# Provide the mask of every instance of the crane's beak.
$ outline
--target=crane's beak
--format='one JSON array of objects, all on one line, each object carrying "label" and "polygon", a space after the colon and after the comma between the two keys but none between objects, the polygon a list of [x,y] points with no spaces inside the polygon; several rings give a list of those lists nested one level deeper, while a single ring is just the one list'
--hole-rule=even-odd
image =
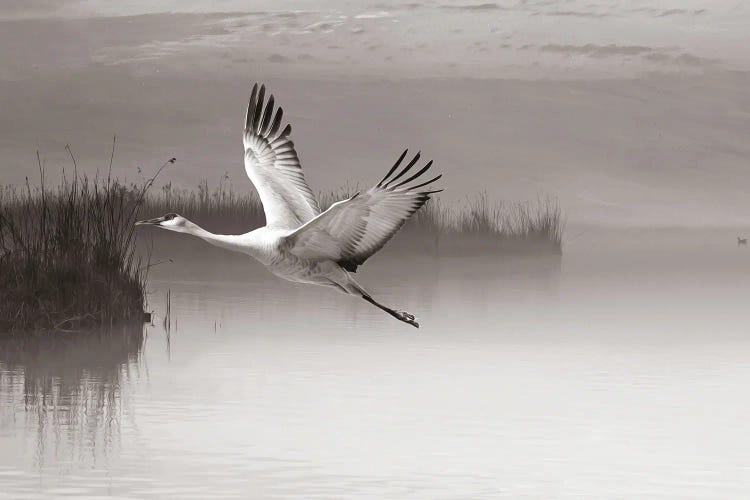
[{"label": "crane's beak", "polygon": [[136,222],[135,225],[158,225],[166,219],[162,216],[163,217],[159,217],[151,219],[139,221]]}]

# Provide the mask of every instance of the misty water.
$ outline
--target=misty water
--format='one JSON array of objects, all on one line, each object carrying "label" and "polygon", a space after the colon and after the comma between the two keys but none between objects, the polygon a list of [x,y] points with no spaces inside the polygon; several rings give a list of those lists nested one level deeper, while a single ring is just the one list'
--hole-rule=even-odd
[{"label": "misty water", "polygon": [[[750,377],[747,301],[750,288],[750,250],[737,246],[735,230],[653,232],[649,230],[588,231],[567,243],[563,257],[531,258],[480,256],[447,258],[386,253],[375,257],[358,273],[360,281],[385,303],[411,311],[422,321],[420,331],[402,324],[369,305],[325,289],[282,282],[251,261],[208,249],[202,257],[177,252],[173,262],[152,268],[149,302],[157,317],[142,331],[116,331],[108,336],[2,343],[0,362],[0,497],[217,498],[626,498],[741,498],[750,490],[750,402],[746,385]],[[168,290],[171,295],[171,326],[163,324]],[[187,240],[173,234],[175,249]]]}]

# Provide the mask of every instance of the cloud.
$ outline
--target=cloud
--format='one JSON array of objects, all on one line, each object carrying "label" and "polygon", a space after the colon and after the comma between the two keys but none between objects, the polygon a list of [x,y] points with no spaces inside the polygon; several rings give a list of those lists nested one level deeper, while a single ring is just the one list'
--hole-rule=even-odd
[{"label": "cloud", "polygon": [[465,10],[470,11],[493,10],[499,10],[500,8],[498,4],[492,3],[483,3],[481,4],[477,4],[461,5],[457,6],[453,5],[443,5],[440,7],[447,9]]},{"label": "cloud", "polygon": [[573,55],[586,55],[591,57],[600,58],[622,55],[639,55],[652,52],[652,48],[646,46],[632,45],[614,45],[616,44],[602,45],[592,44],[578,45],[547,44],[539,47],[539,50],[546,52],[552,52]]},{"label": "cloud", "polygon": [[[597,58],[638,56],[652,63],[676,66],[709,66],[719,64],[722,60],[697,56],[686,52],[680,52],[675,49],[663,49],[637,45],[617,45],[613,44],[605,45],[588,44],[584,45],[549,44],[538,47],[539,51],[569,55],[579,55]],[[525,45],[518,48],[522,50],[530,50],[536,48],[531,45]]]},{"label": "cloud", "polygon": [[285,63],[290,62],[290,59],[282,55],[275,53],[267,57],[267,61],[274,63]]},{"label": "cloud", "polygon": [[644,58],[649,61],[655,63],[685,66],[701,67],[712,66],[720,63],[720,59],[702,57],[687,53],[671,54],[660,52],[656,52],[645,55]]},{"label": "cloud", "polygon": [[354,19],[378,19],[382,18],[393,17],[389,11],[376,11],[374,12],[367,12],[360,14],[354,16]]},{"label": "cloud", "polygon": [[597,18],[602,18],[607,16],[609,14],[592,12],[574,11],[552,11],[550,12],[538,12],[534,14],[542,14],[548,16],[557,16],[574,17]]},{"label": "cloud", "polygon": [[3,0],[0,15],[0,19],[29,18],[50,16],[61,12],[65,10],[69,7],[73,7],[80,2],[76,0]]},{"label": "cloud", "polygon": [[339,21],[336,22],[324,21],[314,23],[310,24],[305,27],[304,30],[309,31],[314,31],[326,33],[329,33],[344,23]]},{"label": "cloud", "polygon": [[422,4],[414,2],[412,3],[407,3],[399,5],[397,4],[387,5],[389,4],[379,3],[370,5],[369,8],[381,10],[396,9],[414,10],[422,6]]},{"label": "cloud", "polygon": [[683,16],[697,16],[705,14],[708,10],[704,9],[678,9],[680,8],[664,9],[643,7],[641,8],[631,9],[629,12],[650,14],[653,17]]}]

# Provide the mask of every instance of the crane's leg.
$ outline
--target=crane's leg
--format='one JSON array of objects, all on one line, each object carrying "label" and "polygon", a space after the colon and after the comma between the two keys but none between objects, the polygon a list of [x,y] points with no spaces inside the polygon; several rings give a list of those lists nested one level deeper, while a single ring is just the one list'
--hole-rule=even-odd
[{"label": "crane's leg", "polygon": [[377,302],[364,288],[359,285],[349,273],[341,269],[343,276],[335,276],[339,279],[334,279],[330,276],[326,278],[327,284],[332,285],[339,290],[350,295],[360,296],[366,301],[384,311],[398,320],[409,324],[419,329],[419,324],[416,320],[415,316],[407,312],[393,309]]},{"label": "crane's leg", "polygon": [[362,298],[368,302],[386,312],[397,319],[401,321],[409,324],[419,329],[419,325],[414,316],[404,311],[395,310],[381,304],[376,301],[367,293],[362,294]]}]

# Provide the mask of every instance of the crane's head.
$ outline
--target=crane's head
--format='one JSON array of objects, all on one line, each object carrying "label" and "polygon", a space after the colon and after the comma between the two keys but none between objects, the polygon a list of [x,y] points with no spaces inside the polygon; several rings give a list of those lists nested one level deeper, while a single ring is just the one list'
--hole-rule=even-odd
[{"label": "crane's head", "polygon": [[163,216],[151,219],[136,222],[135,225],[151,225],[174,231],[179,232],[184,232],[189,222],[188,220],[176,213],[168,213]]}]

